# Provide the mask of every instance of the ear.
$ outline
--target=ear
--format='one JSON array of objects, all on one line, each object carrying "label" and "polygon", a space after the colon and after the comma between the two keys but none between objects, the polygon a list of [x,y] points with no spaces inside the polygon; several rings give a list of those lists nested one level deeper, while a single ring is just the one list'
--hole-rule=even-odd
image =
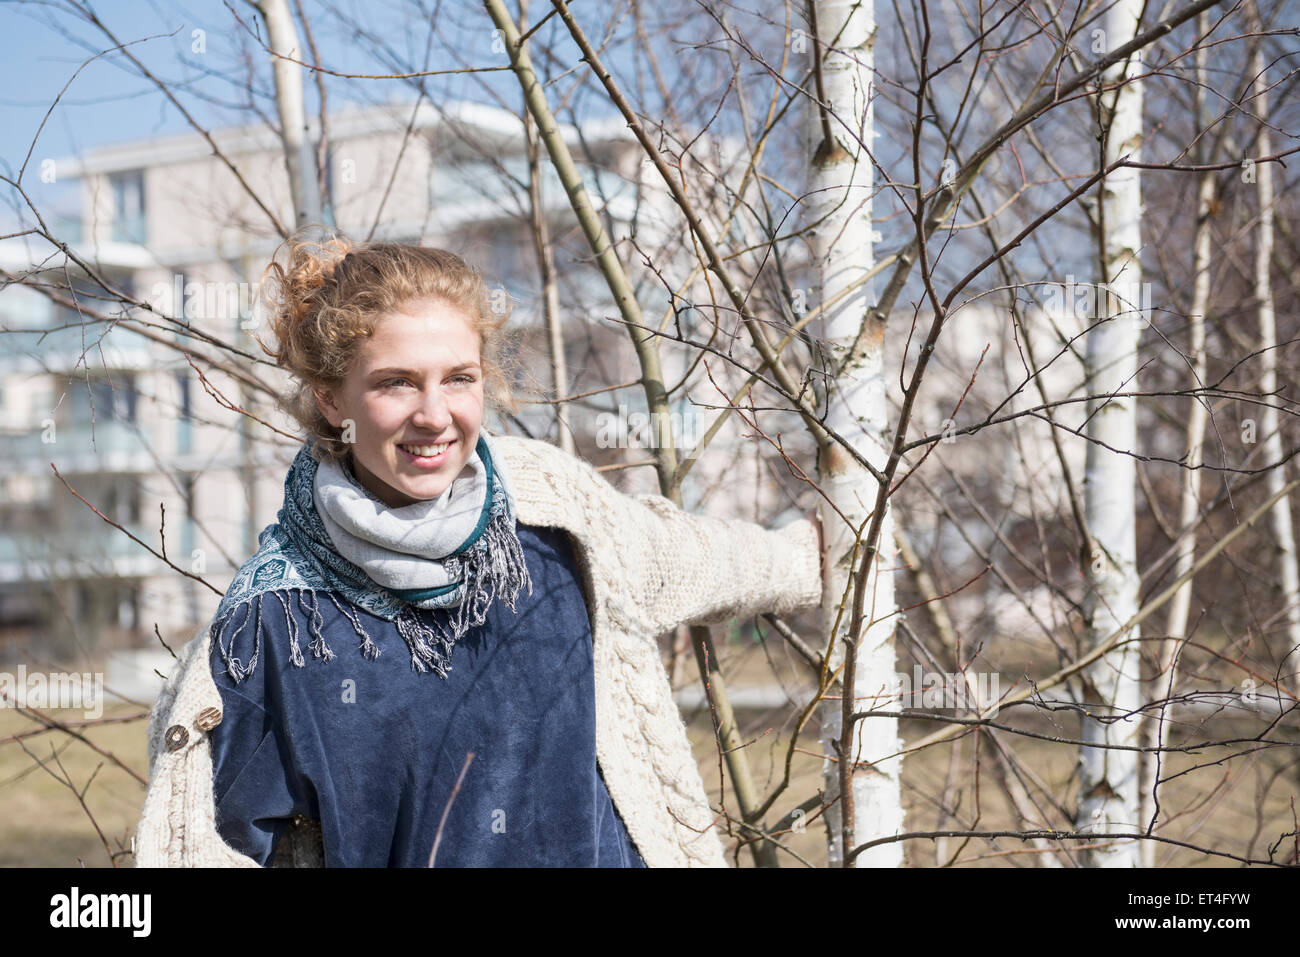
[{"label": "ear", "polygon": [[335,428],[341,428],[344,416],[334,400],[332,390],[321,387],[313,387],[313,395],[318,409],[328,422]]}]

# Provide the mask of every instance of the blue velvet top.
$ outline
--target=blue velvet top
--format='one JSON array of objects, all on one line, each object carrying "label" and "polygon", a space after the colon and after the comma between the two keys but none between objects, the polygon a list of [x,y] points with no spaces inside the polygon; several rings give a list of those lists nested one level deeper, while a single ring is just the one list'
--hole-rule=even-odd
[{"label": "blue velvet top", "polygon": [[[287,613],[307,635],[307,611],[291,591],[261,594],[262,649],[254,673],[236,685],[228,676],[214,639],[210,666],[223,703],[223,720],[211,733],[216,824],[223,841],[266,867],[290,818],[299,813],[321,822],[326,866],[426,867],[444,812],[469,751],[474,755],[446,816],[434,866],[645,867],[607,793],[596,759],[594,677],[591,629],[569,538],[559,529],[517,526],[534,589],[520,591],[514,613],[502,600],[493,601],[483,625],[472,629],[454,646],[448,678],[413,670],[408,647],[393,624],[337,598],[359,617],[381,650],[374,660],[363,658],[355,629],[331,600],[319,595],[325,640],[337,656],[327,663],[304,651],[305,666],[291,664]],[[249,662],[254,641],[251,625],[235,637],[235,655]]]}]

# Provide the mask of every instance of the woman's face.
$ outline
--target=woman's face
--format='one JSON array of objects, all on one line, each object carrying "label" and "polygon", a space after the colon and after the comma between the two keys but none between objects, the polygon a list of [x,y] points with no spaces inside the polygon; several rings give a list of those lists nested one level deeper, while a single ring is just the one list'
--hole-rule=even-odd
[{"label": "woman's face", "polygon": [[341,388],[316,390],[317,405],[330,424],[343,430],[343,440],[351,442],[352,465],[359,481],[381,501],[393,508],[440,496],[462,470],[475,448],[483,415],[483,387],[479,339],[466,314],[441,300],[420,300],[380,317],[370,338],[364,340]]}]

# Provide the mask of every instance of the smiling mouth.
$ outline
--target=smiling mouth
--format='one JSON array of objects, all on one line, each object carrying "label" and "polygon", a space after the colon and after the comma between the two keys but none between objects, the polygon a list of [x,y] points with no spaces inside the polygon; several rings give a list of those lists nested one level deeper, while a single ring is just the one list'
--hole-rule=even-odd
[{"label": "smiling mouth", "polygon": [[419,445],[403,444],[398,445],[399,448],[415,456],[425,458],[433,458],[439,456],[451,446],[455,440],[436,444]]}]

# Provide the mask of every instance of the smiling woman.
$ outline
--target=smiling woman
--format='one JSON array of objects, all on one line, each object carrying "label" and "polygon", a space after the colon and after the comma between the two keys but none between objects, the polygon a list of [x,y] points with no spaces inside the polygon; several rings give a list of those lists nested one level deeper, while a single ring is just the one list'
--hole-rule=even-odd
[{"label": "smiling woman", "polygon": [[[368,469],[373,452],[394,435],[377,433],[409,424],[409,434],[394,437],[401,443],[429,445],[445,437],[446,417],[464,419],[467,393],[477,396],[476,433],[485,400],[516,412],[506,376],[499,363],[510,304],[497,305],[479,274],[450,251],[403,244],[371,244],[355,248],[341,237],[316,242],[302,241],[291,244],[286,267],[275,261],[267,269],[272,328],[279,345],[263,349],[296,377],[296,385],[285,404],[315,441],[323,458],[340,461],[355,453]],[[438,469],[443,487],[456,474],[454,457]],[[473,446],[472,436],[461,436],[460,465],[467,461]],[[400,461],[394,450],[387,452],[391,464]]]},{"label": "smiling woman", "polygon": [[483,416],[483,396],[479,339],[471,319],[457,307],[436,299],[423,299],[380,317],[343,382],[315,394],[319,411],[334,429],[352,429],[352,463],[359,481],[387,505],[398,507],[440,496],[463,469],[475,449]]},{"label": "smiling woman", "polygon": [[225,866],[322,863],[328,866],[722,866],[716,823],[654,639],[677,624],[814,605],[822,597],[817,527],[805,519],[773,532],[746,522],[687,515],[665,498],[621,495],[587,463],[542,441],[492,434],[483,425],[485,402],[511,402],[496,358],[504,317],[495,316],[479,274],[450,252],[392,243],[351,247],[342,239],[291,245],[288,267],[272,265],[273,355],[298,381],[283,401],[309,435],[287,472],[283,507],[259,537],[259,550],[240,567],[208,626],[188,644],[150,715],[150,784],[136,837],[138,865]]}]

